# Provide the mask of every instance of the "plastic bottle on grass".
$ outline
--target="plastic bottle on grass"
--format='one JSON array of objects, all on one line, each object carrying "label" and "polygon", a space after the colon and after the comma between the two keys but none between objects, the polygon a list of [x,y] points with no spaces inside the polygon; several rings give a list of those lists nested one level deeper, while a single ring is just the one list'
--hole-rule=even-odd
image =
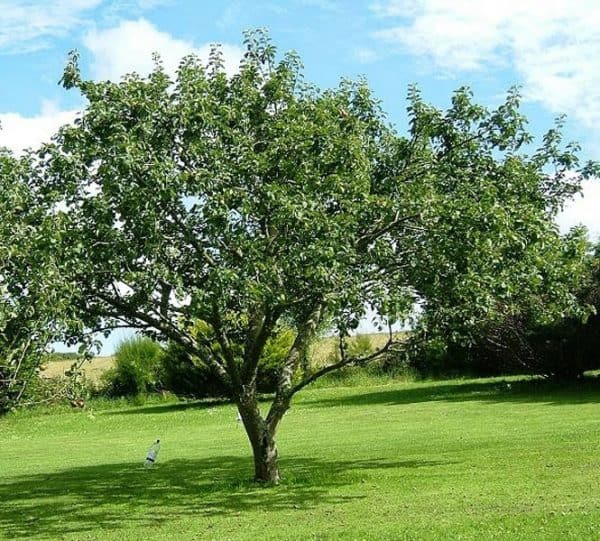
[{"label": "plastic bottle on grass", "polygon": [[152,468],[156,462],[157,458],[160,448],[160,441],[158,438],[155,443],[150,447],[148,451],[147,456],[144,462],[144,468]]}]

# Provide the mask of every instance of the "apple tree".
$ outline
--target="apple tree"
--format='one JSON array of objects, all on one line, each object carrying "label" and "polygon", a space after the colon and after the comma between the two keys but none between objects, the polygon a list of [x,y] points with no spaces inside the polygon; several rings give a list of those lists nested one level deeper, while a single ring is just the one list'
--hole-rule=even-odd
[{"label": "apple tree", "polygon": [[[174,78],[164,71],[159,59],[148,77],[130,74],[118,82],[99,82],[83,79],[74,53],[63,75],[63,86],[79,90],[88,104],[74,124],[63,128],[39,156],[40,189],[57,210],[55,233],[61,240],[55,251],[62,276],[73,285],[71,302],[89,330],[128,326],[175,343],[213,368],[238,408],[253,451],[256,481],[278,482],[277,429],[295,394],[319,377],[352,363],[365,363],[385,355],[395,346],[390,325],[408,315],[415,301],[432,283],[434,268],[418,271],[437,262],[427,247],[448,251],[463,240],[444,229],[449,197],[470,198],[469,188],[451,191],[469,180],[469,157],[482,152],[477,139],[485,139],[485,159],[476,174],[485,187],[486,162],[492,175],[526,174],[541,180],[542,160],[520,166],[513,116],[484,110],[463,101],[444,122],[414,94],[410,100],[411,132],[404,138],[393,130],[365,82],[342,81],[337,88],[322,91],[303,80],[300,59],[291,52],[278,59],[275,48],[261,31],[246,36],[246,52],[236,74],[228,78],[217,47],[206,64],[193,55],[183,59]],[[257,366],[266,342],[284,325],[294,328],[294,340],[280,367],[278,386],[268,409],[260,410],[257,393]],[[361,359],[349,355],[345,340],[369,307],[378,313],[390,336],[384,347]],[[339,359],[308,372],[299,369],[305,350],[324,320],[339,335]],[[466,131],[474,111],[488,129],[465,136],[465,163],[456,152],[445,149],[440,126]],[[460,223],[460,199],[456,199],[453,217]],[[507,222],[495,233],[500,238],[512,228]],[[525,203],[532,194],[522,192]],[[516,194],[509,204],[521,201]]]}]

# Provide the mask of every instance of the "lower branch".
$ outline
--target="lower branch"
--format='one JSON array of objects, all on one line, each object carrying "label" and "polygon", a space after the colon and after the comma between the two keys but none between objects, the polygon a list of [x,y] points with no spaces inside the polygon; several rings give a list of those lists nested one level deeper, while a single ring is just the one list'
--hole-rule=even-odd
[{"label": "lower branch", "polygon": [[340,361],[324,367],[305,378],[288,390],[286,394],[288,401],[292,396],[305,387],[316,380],[329,373],[335,371],[352,364],[359,365],[366,364],[380,357],[389,351],[395,346],[399,344],[398,340],[394,342],[392,330],[390,325],[388,340],[384,346],[370,355],[362,357],[345,357],[345,349],[341,346],[342,358]]}]

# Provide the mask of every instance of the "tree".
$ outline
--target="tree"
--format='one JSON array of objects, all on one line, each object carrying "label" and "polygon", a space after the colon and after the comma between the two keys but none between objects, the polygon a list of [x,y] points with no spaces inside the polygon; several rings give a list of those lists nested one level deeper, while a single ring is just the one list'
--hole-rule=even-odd
[{"label": "tree", "polygon": [[493,112],[473,103],[468,89],[459,89],[452,98],[452,108],[444,112],[423,103],[418,93],[412,93],[411,106],[415,131],[428,143],[422,172],[435,178],[434,201],[429,208],[435,227],[427,229],[419,245],[418,262],[411,280],[418,289],[428,324],[454,334],[456,339],[464,341],[485,322],[519,311],[526,305],[537,311],[536,320],[546,323],[564,315],[582,313],[582,306],[578,303],[574,286],[579,279],[585,254],[585,241],[578,234],[561,240],[555,220],[556,215],[567,200],[580,190],[581,180],[597,173],[597,163],[579,164],[577,143],[562,144],[562,119],[543,137],[543,144],[528,155],[525,151],[532,146],[533,138],[526,130],[527,121],[520,111],[520,97],[516,88],[510,91],[505,102]]},{"label": "tree", "polygon": [[[430,206],[436,226],[424,233],[411,281],[418,290],[422,311],[412,343],[417,346],[418,363],[425,362],[418,344],[429,339],[433,347],[443,344],[446,350],[438,370],[451,369],[448,355],[458,356],[483,339],[493,348],[503,350],[504,359],[531,371],[544,365],[518,354],[514,341],[527,345],[520,323],[525,319],[530,330],[552,324],[565,318],[583,319],[588,315],[589,303],[581,301],[577,292],[585,274],[587,244],[584,232],[575,230],[561,239],[555,220],[556,215],[570,197],[579,191],[581,179],[597,175],[599,166],[592,162],[581,165],[578,156],[579,146],[575,143],[562,144],[563,117],[558,117],[555,127],[546,133],[539,148],[532,147],[533,139],[526,129],[526,120],[519,110],[520,97],[516,88],[510,91],[505,102],[493,112],[474,104],[468,89],[459,89],[453,96],[451,109],[441,111],[424,104],[417,91],[411,97],[412,121],[420,123],[420,132],[427,141],[426,173],[435,177],[436,202]],[[473,354],[482,354],[482,349],[474,349]],[[500,357],[493,360],[499,365]]]},{"label": "tree", "polygon": [[[518,289],[511,297],[509,303],[498,300],[498,305],[487,314],[480,314],[478,318],[472,317],[477,308],[457,305],[459,297],[452,296],[447,299],[448,306],[427,305],[415,330],[410,339],[411,345],[408,349],[408,364],[423,374],[500,375],[512,373],[527,373],[549,376],[562,380],[579,378],[584,371],[600,366],[595,352],[594,327],[596,316],[588,314],[598,309],[594,293],[590,250],[586,229],[575,228],[565,236],[547,235],[543,246],[533,246],[538,264],[536,278],[529,288]],[[472,316],[464,318],[469,331],[469,340],[465,340],[464,334],[453,333],[444,318],[439,316],[439,311],[461,311]]]},{"label": "tree", "polygon": [[48,345],[62,336],[68,303],[65,290],[61,290],[62,281],[52,260],[52,251],[56,238],[52,229],[53,222],[48,207],[44,205],[34,187],[34,172],[32,168],[32,155],[26,154],[18,159],[6,149],[0,148],[0,414],[20,404],[25,395],[28,385],[37,375]]},{"label": "tree", "polygon": [[[56,257],[62,261],[61,271],[75,285],[73,302],[88,328],[99,330],[126,325],[177,343],[192,355],[210,363],[238,408],[253,450],[256,480],[278,482],[279,478],[275,433],[295,394],[321,376],[352,363],[364,363],[386,354],[394,345],[391,332],[386,346],[362,358],[349,355],[345,339],[369,306],[381,314],[384,327],[407,315],[432,273],[419,271],[426,248],[439,238],[452,245],[442,227],[445,198],[457,154],[440,145],[440,134],[435,133],[432,112],[415,93],[411,97],[411,131],[408,138],[399,137],[386,122],[383,113],[364,82],[342,81],[337,89],[321,91],[303,82],[299,59],[291,52],[276,62],[276,50],[261,31],[247,34],[245,54],[237,74],[228,79],[218,49],[213,49],[207,67],[192,55],[183,59],[173,81],[158,61],[147,79],[131,74],[118,83],[89,81],[82,78],[73,54],[62,78],[66,88],[77,87],[89,104],[74,125],[63,128],[41,154],[38,168],[47,199],[67,209],[57,215],[56,229],[63,238]],[[277,388],[266,415],[259,408],[256,383],[258,363],[268,339],[277,333],[282,323],[293,326],[295,337],[280,369]],[[475,137],[485,138],[488,163],[519,163],[513,117],[503,112],[477,112],[489,122],[489,131]],[[306,347],[325,318],[336,329],[340,344],[340,359],[306,373],[300,367]],[[468,92],[460,91],[460,105],[445,122],[462,134],[474,107],[463,101]],[[542,182],[541,162],[507,167],[507,174],[527,174]],[[204,332],[189,332],[199,320],[203,322]],[[451,181],[459,185],[465,180],[462,174]],[[474,145],[467,150],[476,155],[481,147]],[[508,226],[496,233],[505,236]]]}]

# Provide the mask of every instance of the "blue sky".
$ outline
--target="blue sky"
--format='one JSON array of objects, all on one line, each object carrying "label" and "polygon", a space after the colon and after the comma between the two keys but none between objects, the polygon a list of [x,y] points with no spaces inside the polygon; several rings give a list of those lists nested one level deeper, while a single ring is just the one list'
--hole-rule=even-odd
[{"label": "blue sky", "polygon": [[[479,102],[493,107],[510,85],[521,84],[525,98],[524,108],[534,134],[541,135],[559,113],[567,113],[566,136],[582,143],[584,158],[600,158],[600,0],[591,0],[393,0],[338,1],[334,0],[17,0],[0,0],[0,123],[0,143],[18,151],[49,138],[59,125],[71,121],[83,105],[76,93],[68,92],[57,85],[69,50],[80,50],[85,77],[116,80],[127,71],[148,72],[153,51],[160,52],[167,67],[174,69],[181,56],[193,51],[205,56],[209,43],[222,43],[229,71],[234,71],[241,52],[242,30],[266,26],[280,51],[295,49],[304,61],[306,78],[322,87],[335,86],[341,77],[365,76],[394,124],[403,132],[405,124],[405,97],[408,84],[418,83],[427,99],[440,107],[446,105],[453,89],[465,84],[472,87]],[[594,237],[600,235],[600,182],[584,185],[584,197],[572,202],[558,219],[563,230],[577,223],[586,223]]]}]

